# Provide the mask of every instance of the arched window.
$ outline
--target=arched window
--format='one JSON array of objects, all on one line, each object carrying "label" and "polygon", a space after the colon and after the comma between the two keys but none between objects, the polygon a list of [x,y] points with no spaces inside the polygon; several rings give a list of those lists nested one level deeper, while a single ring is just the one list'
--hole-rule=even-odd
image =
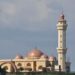
[{"label": "arched window", "polygon": [[4,70],[8,70],[8,66],[4,66],[3,68]]},{"label": "arched window", "polygon": [[42,69],[44,67],[40,66],[39,65],[38,69]]},{"label": "arched window", "polygon": [[22,64],[20,63],[18,63],[17,66],[22,66]]},{"label": "arched window", "polygon": [[25,69],[22,67],[20,67],[19,70],[22,71]]},{"label": "arched window", "polygon": [[27,63],[27,66],[31,66],[31,64],[29,63]]}]

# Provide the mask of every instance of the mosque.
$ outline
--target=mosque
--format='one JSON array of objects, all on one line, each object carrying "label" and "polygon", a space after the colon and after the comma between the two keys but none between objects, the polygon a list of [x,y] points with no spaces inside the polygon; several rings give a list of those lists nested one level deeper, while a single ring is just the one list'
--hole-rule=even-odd
[{"label": "mosque", "polygon": [[8,72],[44,72],[42,71],[50,72],[59,71],[63,72],[67,72],[68,71],[69,73],[70,69],[70,64],[72,64],[68,61],[66,59],[67,48],[66,47],[66,34],[67,26],[68,26],[66,22],[64,14],[61,14],[58,20],[57,28],[58,34],[58,45],[57,49],[58,57],[57,58],[53,56],[49,56],[45,54],[40,50],[37,48],[32,49],[27,55],[27,56],[24,57],[20,55],[18,55],[13,59],[0,59],[0,64],[1,68],[3,68]]}]

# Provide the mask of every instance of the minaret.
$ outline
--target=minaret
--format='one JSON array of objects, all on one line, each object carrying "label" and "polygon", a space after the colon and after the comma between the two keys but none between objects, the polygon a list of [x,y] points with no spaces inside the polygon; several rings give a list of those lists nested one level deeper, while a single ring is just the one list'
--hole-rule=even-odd
[{"label": "minaret", "polygon": [[66,63],[65,65],[66,61],[66,54],[67,50],[66,45],[66,33],[67,25],[64,14],[61,14],[59,18],[57,26],[58,34],[58,46],[57,50],[58,54],[58,65],[60,65],[61,69],[61,71],[64,71],[62,72],[66,71]]}]

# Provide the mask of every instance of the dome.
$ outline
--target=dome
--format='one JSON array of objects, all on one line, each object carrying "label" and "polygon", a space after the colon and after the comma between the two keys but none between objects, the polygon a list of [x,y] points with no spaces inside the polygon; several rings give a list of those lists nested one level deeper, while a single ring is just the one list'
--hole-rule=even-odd
[{"label": "dome", "polygon": [[60,16],[58,21],[60,22],[61,21],[66,21],[65,18],[64,14],[62,13]]},{"label": "dome", "polygon": [[48,56],[44,54],[40,57],[43,58],[48,58]]},{"label": "dome", "polygon": [[16,55],[15,59],[23,59],[23,56],[19,55]]},{"label": "dome", "polygon": [[64,14],[61,14],[60,17],[60,19],[64,19]]},{"label": "dome", "polygon": [[44,54],[38,49],[33,49],[32,51],[31,49],[31,53],[30,51],[27,56],[30,57],[38,58],[42,56]]},{"label": "dome", "polygon": [[55,61],[56,59],[56,57],[52,56],[50,56],[49,59],[51,61]]}]

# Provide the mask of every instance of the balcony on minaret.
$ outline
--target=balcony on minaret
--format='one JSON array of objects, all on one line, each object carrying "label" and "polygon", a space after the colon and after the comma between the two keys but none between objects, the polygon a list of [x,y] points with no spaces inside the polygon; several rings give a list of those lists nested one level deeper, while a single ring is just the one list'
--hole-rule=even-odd
[{"label": "balcony on minaret", "polygon": [[58,20],[57,29],[59,30],[63,29],[61,30],[66,30],[67,26],[67,25],[64,14],[61,14]]}]

